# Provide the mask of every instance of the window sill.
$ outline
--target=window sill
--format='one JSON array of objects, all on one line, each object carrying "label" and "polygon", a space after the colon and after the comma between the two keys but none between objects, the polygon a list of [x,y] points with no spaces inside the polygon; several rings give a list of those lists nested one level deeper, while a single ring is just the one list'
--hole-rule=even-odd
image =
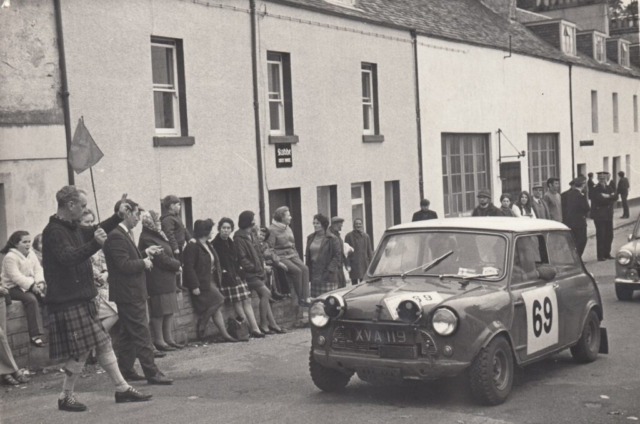
[{"label": "window sill", "polygon": [[384,135],[363,135],[361,140],[365,143],[375,143],[384,142]]},{"label": "window sill", "polygon": [[191,146],[195,144],[195,137],[183,136],[178,137],[174,136],[167,137],[155,136],[153,138],[153,147],[162,147],[185,146]]},{"label": "window sill", "polygon": [[296,135],[274,136],[270,135],[269,138],[269,144],[275,144],[273,145],[282,144],[295,144],[299,142],[299,137]]}]

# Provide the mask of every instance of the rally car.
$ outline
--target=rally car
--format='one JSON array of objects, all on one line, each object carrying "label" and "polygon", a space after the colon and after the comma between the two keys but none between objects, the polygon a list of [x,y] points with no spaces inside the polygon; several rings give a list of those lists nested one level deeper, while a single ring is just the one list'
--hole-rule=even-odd
[{"label": "rally car", "polygon": [[639,274],[640,270],[640,214],[632,233],[628,237],[629,243],[623,245],[616,256],[616,268],[615,289],[617,298],[622,301],[631,300],[634,290],[640,290],[640,278]]},{"label": "rally car", "polygon": [[588,273],[576,251],[570,231],[565,225],[553,221],[490,217],[486,218],[458,218],[424,221],[392,227],[384,234],[362,284],[327,293],[314,301],[310,309],[312,344],[310,355],[310,374],[315,385],[323,391],[334,391],[344,388],[355,373],[364,381],[382,383],[409,380],[426,380],[455,376],[468,369],[472,393],[483,403],[496,405],[504,402],[511,391],[515,365],[526,365],[568,348],[578,363],[591,362],[608,350],[606,329],[602,328],[603,308],[600,294],[593,276]]}]

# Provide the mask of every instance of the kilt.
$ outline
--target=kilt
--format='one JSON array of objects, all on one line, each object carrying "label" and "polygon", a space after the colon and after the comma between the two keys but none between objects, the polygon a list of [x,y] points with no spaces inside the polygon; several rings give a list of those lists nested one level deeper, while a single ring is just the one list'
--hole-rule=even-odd
[{"label": "kilt", "polygon": [[327,282],[329,281],[313,282],[313,280],[310,284],[310,297],[314,298],[318,297],[327,292],[335,290],[339,288],[339,282]]},{"label": "kilt", "polygon": [[250,292],[246,283],[242,280],[238,279],[238,283],[233,286],[221,287],[220,292],[222,293],[226,300],[232,303],[237,303],[245,300],[250,298]]},{"label": "kilt", "polygon": [[51,312],[49,316],[49,355],[50,359],[66,358],[76,358],[97,347],[105,345],[111,342],[111,340],[98,318],[95,302],[91,301],[87,301],[80,304],[55,312]]}]

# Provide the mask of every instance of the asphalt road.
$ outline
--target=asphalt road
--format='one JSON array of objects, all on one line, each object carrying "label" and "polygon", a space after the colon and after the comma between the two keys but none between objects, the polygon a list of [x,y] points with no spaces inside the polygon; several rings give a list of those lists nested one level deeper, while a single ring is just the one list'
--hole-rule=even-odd
[{"label": "asphalt road", "polygon": [[[56,398],[60,390],[62,378],[61,372],[39,373],[26,387],[0,391],[0,423],[48,423],[233,423],[404,423],[419,422],[442,423],[605,423],[628,422],[640,417],[640,370],[637,353],[640,348],[640,332],[635,324],[640,310],[640,292],[629,303],[616,301],[613,287],[613,262],[594,262],[594,240],[590,240],[585,257],[589,269],[597,278],[604,301],[605,319],[603,323],[609,330],[610,355],[602,355],[592,364],[576,365],[567,351],[518,371],[511,396],[505,404],[495,407],[480,406],[471,398],[465,379],[386,387],[372,386],[354,378],[346,390],[338,394],[325,394],[316,389],[308,375],[309,331],[301,330],[240,344],[219,344],[193,347],[173,353],[158,361],[160,368],[176,379],[174,386],[162,387],[136,383],[137,388],[154,394],[153,402],[136,404],[115,404],[112,385],[104,373],[89,372],[79,380],[76,389],[78,398],[90,407],[85,413],[66,413],[57,410]],[[625,242],[629,227],[617,231],[614,246],[615,250]]]}]

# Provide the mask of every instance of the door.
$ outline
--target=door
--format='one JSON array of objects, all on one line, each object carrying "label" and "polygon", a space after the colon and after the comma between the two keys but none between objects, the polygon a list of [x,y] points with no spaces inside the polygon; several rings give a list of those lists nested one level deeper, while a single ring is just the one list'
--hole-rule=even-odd
[{"label": "door", "polygon": [[269,190],[269,199],[270,217],[272,217],[276,209],[282,206],[286,206],[289,208],[292,219],[290,226],[294,234],[296,248],[301,257],[304,253],[303,246],[301,202],[300,188],[293,188],[289,189]]},{"label": "door", "polygon": [[533,235],[519,236],[516,240],[513,258],[511,282],[511,292],[514,305],[514,319],[512,325],[511,333],[516,346],[516,354],[520,361],[527,361],[555,350],[560,346],[560,329],[563,318],[562,306],[556,293],[557,283],[539,278],[538,267],[545,264],[549,264],[549,257],[547,252],[545,239],[543,235]]},{"label": "door", "polygon": [[507,193],[511,195],[512,202],[514,202],[518,199],[519,195],[522,190],[521,181],[521,166],[520,162],[500,162],[500,177],[502,184],[502,193]]},{"label": "door", "polygon": [[587,169],[586,164],[582,163],[577,165],[577,175],[586,177],[587,175]]},{"label": "door", "polygon": [[612,176],[613,186],[617,188],[618,178],[618,172],[622,170],[621,163],[621,157],[619,156],[615,156],[617,157],[613,157]]}]

